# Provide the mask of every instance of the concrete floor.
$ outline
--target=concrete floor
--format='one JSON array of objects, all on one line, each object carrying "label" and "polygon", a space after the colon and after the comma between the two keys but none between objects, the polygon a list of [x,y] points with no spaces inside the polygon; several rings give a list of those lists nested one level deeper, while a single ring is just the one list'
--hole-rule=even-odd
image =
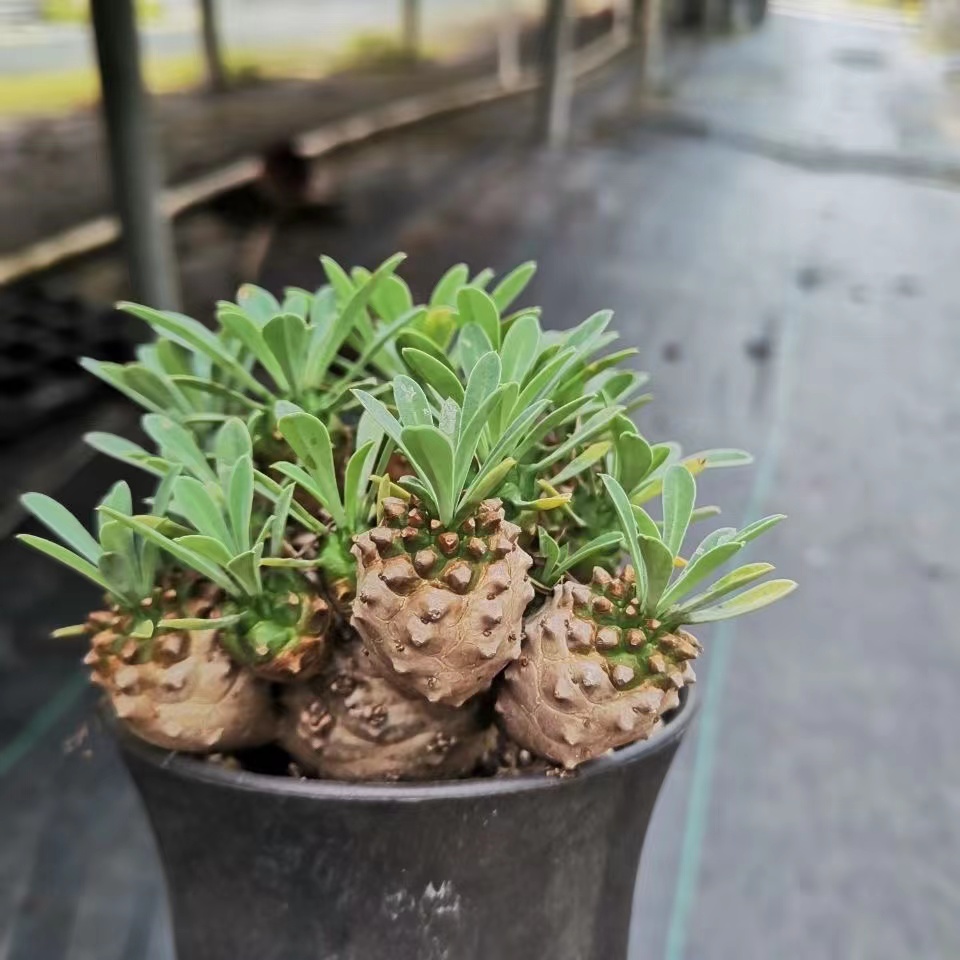
[{"label": "concrete floor", "polygon": [[[456,258],[501,267],[532,256],[543,265],[532,294],[554,326],[567,326],[599,307],[615,308],[625,343],[638,346],[658,399],[640,418],[648,436],[679,438],[685,446],[742,445],[758,454],[754,469],[704,477],[702,497],[724,503],[731,522],[781,510],[791,519],[752,552],[801,582],[801,591],[773,609],[704,633],[703,710],[662,794],[637,889],[635,960],[952,960],[960,955],[960,752],[954,747],[960,662],[956,491],[960,485],[960,277],[960,199],[954,186],[952,91],[941,64],[920,54],[909,33],[882,25],[775,15],[761,32],[712,46],[657,112],[636,110],[627,69],[616,71],[581,97],[575,145],[564,157],[532,156],[516,136],[522,105],[496,108],[392,141],[388,182],[383,159],[356,164],[357,181],[348,197],[358,230],[287,232],[267,264],[268,283],[307,282],[320,248],[368,262],[400,246],[416,257],[409,273],[420,285]],[[3,603],[24,596],[5,625],[8,662],[0,692],[0,918],[0,957],[29,960],[169,960],[170,949],[156,865],[142,818],[108,745],[85,719],[90,698],[76,682],[75,651],[39,640],[48,623],[76,618],[89,597],[3,544],[0,557],[12,580]],[[70,493],[81,503],[101,476],[94,461]]]}]

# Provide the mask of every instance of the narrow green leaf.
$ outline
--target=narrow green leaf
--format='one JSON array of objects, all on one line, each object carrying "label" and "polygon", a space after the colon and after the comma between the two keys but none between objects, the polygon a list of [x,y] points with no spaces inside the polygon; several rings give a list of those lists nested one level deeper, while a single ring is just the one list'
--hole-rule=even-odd
[{"label": "narrow green leaf", "polygon": [[180,464],[194,476],[205,481],[217,482],[217,477],[189,430],[165,416],[147,413],[142,419],[142,424],[145,431],[158,446],[163,457],[172,462]]},{"label": "narrow green leaf", "polygon": [[231,471],[226,488],[228,514],[235,542],[239,551],[250,546],[250,529],[252,514],[254,487],[254,469],[250,455],[243,455],[235,463]]},{"label": "narrow green leaf", "polygon": [[457,355],[460,365],[468,377],[478,360],[487,353],[494,351],[494,346],[485,330],[477,322],[468,322],[461,329],[457,342]]},{"label": "narrow green leaf", "polygon": [[684,463],[689,471],[695,475],[708,468],[723,468],[747,465],[753,463],[753,456],[745,451],[737,449],[709,449],[684,457]]},{"label": "narrow green leaf", "polygon": [[696,483],[692,474],[683,465],[673,465],[666,470],[663,481],[663,541],[674,557],[678,556],[690,522],[696,495]]},{"label": "narrow green leaf", "polygon": [[143,408],[156,413],[164,413],[166,408],[133,388],[126,381],[123,365],[96,360],[89,358],[81,358],[78,363],[82,368],[118,391]]},{"label": "narrow green leaf", "polygon": [[230,404],[250,410],[261,410],[263,404],[241,393],[215,381],[203,379],[192,375],[178,375],[171,376],[171,380],[179,387],[185,388],[187,392],[194,391],[200,392],[224,401]]},{"label": "narrow green leaf", "polygon": [[30,513],[76,553],[95,564],[102,552],[100,545],[89,532],[71,512],[51,497],[38,493],[27,493],[20,498],[20,502]]},{"label": "narrow green leaf", "polygon": [[16,539],[49,556],[90,580],[104,590],[109,590],[108,585],[96,566],[65,547],[44,538],[28,534],[17,534]]},{"label": "narrow green leaf", "polygon": [[616,442],[616,453],[618,478],[625,490],[632,491],[645,479],[650,470],[653,456],[650,446],[644,438],[635,432],[621,433]]},{"label": "narrow green leaf", "polygon": [[638,539],[640,552],[643,558],[646,575],[646,586],[644,602],[644,609],[648,616],[655,616],[661,598],[673,572],[673,563],[674,555],[663,541],[658,538],[640,534]]},{"label": "narrow green leaf", "polygon": [[440,413],[438,419],[438,426],[440,430],[450,441],[452,445],[456,443],[458,433],[460,417],[460,408],[454,401],[448,398],[442,401]]},{"label": "narrow green leaf", "polygon": [[636,575],[635,596],[643,607],[647,590],[646,571],[642,554],[640,549],[638,528],[631,504],[625,492],[616,479],[606,473],[600,476],[616,513],[623,537],[625,547],[631,558]]},{"label": "narrow green leaf", "polygon": [[387,321],[392,321],[413,309],[413,299],[408,285],[400,278],[394,275],[385,278],[375,291],[371,299],[373,307],[382,318]]},{"label": "narrow green leaf", "polygon": [[284,486],[282,492],[277,500],[271,523],[269,552],[272,557],[277,557],[281,554],[293,496],[295,489],[295,485],[291,483]]},{"label": "narrow green leaf", "polygon": [[249,315],[232,304],[221,302],[217,309],[217,319],[226,332],[240,342],[280,389],[284,391],[291,390],[292,386],[280,361],[266,341],[264,335],[264,324],[256,321]]},{"label": "narrow green leaf", "polygon": [[289,388],[295,396],[299,396],[304,387],[304,374],[307,361],[308,343],[309,336],[304,319],[294,314],[279,314],[267,322],[263,329],[263,339],[282,369]]},{"label": "narrow green leaf", "polygon": [[686,602],[680,605],[680,612],[690,612],[710,605],[722,597],[766,575],[775,569],[773,564],[761,562],[744,565],[734,570],[718,580],[707,590],[691,598]]},{"label": "narrow green leaf", "polygon": [[485,465],[477,475],[465,493],[460,498],[457,505],[457,517],[460,518],[473,509],[485,499],[495,494],[498,489],[516,466],[516,460],[509,457],[494,465]]},{"label": "narrow green leaf", "polygon": [[462,440],[465,430],[485,400],[495,392],[501,382],[501,362],[499,356],[492,350],[479,357],[468,378],[463,400],[458,440]]},{"label": "narrow green leaf", "polygon": [[435,287],[430,298],[430,306],[434,307],[443,305],[451,307],[455,307],[457,303],[457,295],[459,291],[469,280],[469,269],[466,264],[458,263],[447,270]]},{"label": "narrow green leaf", "polygon": [[159,621],[156,625],[157,631],[202,631],[227,628],[241,622],[247,614],[239,613],[216,618],[205,619],[201,618],[168,618]]},{"label": "narrow green leaf", "polygon": [[662,539],[661,532],[659,526],[642,507],[631,504],[634,518],[637,524],[638,532],[643,535],[658,539]]},{"label": "narrow green leaf", "polygon": [[232,559],[226,568],[249,596],[256,596],[262,592],[262,582],[260,574],[258,558],[254,550],[248,550]]},{"label": "narrow green leaf", "polygon": [[370,440],[357,448],[348,461],[344,474],[344,505],[348,518],[348,532],[355,532],[357,528],[366,518],[366,499],[362,493],[371,470],[372,462],[371,458],[376,452],[376,441]]},{"label": "narrow green leaf", "polygon": [[449,367],[438,361],[429,354],[414,348],[406,348],[401,351],[403,359],[414,372],[425,382],[434,388],[442,398],[451,398],[462,405],[464,397],[463,387],[458,377],[451,371]]},{"label": "narrow green leaf", "polygon": [[622,546],[623,540],[622,532],[617,531],[608,531],[589,541],[569,556],[563,565],[565,570],[572,569],[599,553],[603,553],[617,546]]},{"label": "narrow green leaf", "polygon": [[434,421],[428,399],[419,384],[411,378],[404,375],[398,375],[393,382],[393,393],[401,424],[405,427],[424,426],[432,426]]},{"label": "narrow green leaf", "polygon": [[500,352],[503,359],[503,381],[516,381],[522,384],[530,371],[539,353],[542,334],[538,317],[526,314],[515,321],[505,335]]},{"label": "narrow green leaf", "polygon": [[202,324],[195,320],[180,314],[157,310],[131,303],[119,303],[118,308],[141,318],[156,330],[166,333],[173,339],[195,349],[209,357],[214,363],[228,371],[249,389],[262,396],[269,396],[269,391],[258,382],[230,353],[219,339]]},{"label": "narrow green leaf", "polygon": [[693,612],[683,619],[688,623],[696,623],[711,622],[739,616],[766,606],[791,593],[797,586],[795,581],[781,579],[766,582],[749,589],[720,604]]},{"label": "narrow green leaf", "polygon": [[518,266],[503,278],[497,285],[492,294],[492,298],[496,306],[501,313],[505,312],[509,307],[523,292],[536,272],[537,266],[535,262],[529,261]]},{"label": "narrow green leaf", "polygon": [[213,447],[215,459],[219,467],[231,468],[242,457],[252,457],[253,453],[252,439],[247,427],[241,419],[235,417],[226,421],[216,434]]},{"label": "narrow green leaf", "polygon": [[462,319],[464,324],[476,323],[485,333],[493,349],[499,350],[501,340],[500,311],[491,296],[484,291],[473,287],[468,286],[461,289],[457,296],[457,309]]},{"label": "narrow green leaf", "polygon": [[337,474],[334,462],[332,444],[327,429],[320,420],[305,412],[281,416],[278,421],[278,428],[301,462],[306,466],[312,480],[321,494],[320,502],[340,527],[346,525],[346,518],[337,483]]},{"label": "narrow green leaf", "polygon": [[[447,367],[451,373],[455,373],[454,368],[446,354],[428,334],[419,329],[405,328],[396,338],[396,345],[402,356],[406,349],[414,349],[426,354],[439,363]],[[415,369],[411,366],[411,370]]]},{"label": "narrow green leaf", "polygon": [[221,541],[230,549],[235,552],[240,549],[227,526],[223,511],[223,506],[214,496],[211,490],[220,490],[212,484],[208,486],[193,477],[182,476],[175,482],[171,511],[183,517],[197,532]]},{"label": "narrow green leaf", "polygon": [[370,416],[384,431],[398,447],[401,443],[401,436],[402,426],[399,422],[380,400],[363,390],[355,389],[352,392]]},{"label": "narrow green leaf", "polygon": [[549,480],[553,486],[557,486],[578,475],[604,458],[613,446],[612,441],[601,441],[590,445],[580,454],[571,461],[560,473]]},{"label": "narrow green leaf", "polygon": [[262,328],[273,316],[280,312],[280,305],[276,298],[268,291],[252,283],[246,283],[241,286],[237,293],[237,302],[244,312],[248,315]]},{"label": "narrow green leaf", "polygon": [[746,543],[755,539],[767,530],[781,522],[787,516],[782,514],[777,514],[766,517],[756,521],[743,528],[734,535],[734,538],[742,543]]},{"label": "narrow green leaf", "polygon": [[544,555],[545,562],[542,574],[543,580],[546,584],[552,586],[563,572],[560,568],[561,550],[556,540],[542,527],[538,526],[537,530],[539,551]]},{"label": "narrow green leaf", "polygon": [[441,521],[448,526],[452,523],[455,510],[454,469],[454,451],[450,440],[434,426],[421,425],[403,428],[402,434],[402,446],[422,482],[432,488],[435,493]]},{"label": "narrow green leaf", "polygon": [[715,570],[734,556],[742,549],[743,545],[735,541],[716,545],[690,560],[670,587],[662,596],[662,605],[665,607],[676,602]]},{"label": "narrow green leaf", "polygon": [[198,534],[189,534],[175,539],[177,543],[201,555],[222,567],[226,568],[235,555],[220,541],[212,537]]}]

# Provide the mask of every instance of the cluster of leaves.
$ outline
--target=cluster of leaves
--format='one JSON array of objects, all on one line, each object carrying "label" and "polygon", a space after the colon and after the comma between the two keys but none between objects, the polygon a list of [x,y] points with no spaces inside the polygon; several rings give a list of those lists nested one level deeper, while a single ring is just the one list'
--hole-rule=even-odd
[{"label": "cluster of leaves", "polygon": [[[422,305],[395,271],[404,257],[396,255],[372,272],[323,260],[327,283],[316,292],[289,288],[281,301],[253,285],[242,287],[235,302],[218,304],[215,330],[183,315],[127,304],[123,308],[147,322],[158,336],[128,365],[83,361],[86,368],[146,409],[141,423],[155,450],[108,433],[86,436],[96,450],[156,475],[158,486],[150,514],[136,515],[126,486],[116,486],[98,508],[97,538],[50,499],[30,494],[23,502],[64,544],[27,536],[26,542],[72,567],[108,592],[117,606],[135,613],[141,635],[158,628],[143,606],[163,575],[190,569],[223,592],[219,623],[238,634],[264,634],[263,623],[289,624],[288,596],[354,578],[351,539],[376,521],[377,503],[388,493],[418,498],[432,517],[452,530],[490,496],[500,497],[537,560],[533,575],[544,588],[597,562],[613,571],[626,555],[637,570],[638,600],[650,615],[666,623],[697,622],[750,610],[786,592],[786,581],[774,581],[719,604],[715,601],[767,572],[766,564],[742,566],[700,595],[681,603],[694,586],[776,521],[774,517],[740,531],[721,529],[704,540],[684,565],[679,553],[689,523],[719,511],[693,505],[694,476],[706,469],[750,462],[741,450],[711,450],[685,457],[674,443],[648,443],[629,416],[651,398],[640,392],[647,378],[627,365],[635,350],[612,350],[611,312],[600,311],[566,332],[543,330],[537,307],[509,311],[534,274],[534,265],[524,264],[497,282],[489,269],[472,276],[465,264],[450,268]],[[653,521],[641,505],[662,495],[663,521]]]}]

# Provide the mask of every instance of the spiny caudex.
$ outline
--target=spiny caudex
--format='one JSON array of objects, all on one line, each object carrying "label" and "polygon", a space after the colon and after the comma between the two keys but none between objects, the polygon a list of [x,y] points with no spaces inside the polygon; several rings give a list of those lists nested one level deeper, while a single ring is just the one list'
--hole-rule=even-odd
[{"label": "spiny caudex", "polygon": [[[130,731],[162,747],[200,753],[278,743],[309,775],[356,780],[441,779],[490,769],[498,741],[568,767],[650,735],[678,703],[700,645],[682,628],[759,608],[790,591],[790,581],[773,581],[736,593],[772,569],[765,563],[743,565],[693,596],[692,590],[780,517],[708,535],[685,561],[680,552],[690,522],[719,512],[694,506],[695,474],[750,460],[741,450],[714,450],[685,457],[674,442],[648,443],[629,416],[651,398],[638,392],[647,378],[630,367],[633,349],[612,350],[611,313],[602,310],[568,331],[543,330],[538,308],[509,310],[534,274],[526,263],[495,283],[492,272],[451,267],[421,306],[396,273],[401,254],[372,272],[324,261],[327,283],[315,292],[289,289],[281,300],[251,285],[218,308],[214,330],[181,315],[130,306],[158,335],[130,365],[85,364],[146,410],[141,423],[153,449],[101,432],[86,437],[97,450],[154,475],[158,485],[147,512],[136,512],[127,486],[117,484],[98,507],[95,536],[50,498],[27,494],[23,503],[63,544],[26,534],[24,541],[88,578],[107,594],[107,606],[64,634],[88,635],[92,671]],[[664,515],[655,522],[641,506],[660,496]]]},{"label": "spiny caudex", "polygon": [[[570,768],[614,748],[651,736],[666,712],[679,706],[679,690],[696,679],[691,664],[702,647],[682,626],[731,618],[765,606],[790,593],[796,584],[788,580],[772,580],[736,593],[774,569],[767,562],[742,565],[694,596],[684,599],[699,583],[742,550],[751,540],[783,519],[782,514],[768,517],[739,530],[725,527],[708,535],[685,562],[679,553],[694,511],[695,479],[684,465],[673,465],[663,478],[663,521],[658,525],[642,508],[634,506],[617,480],[605,473],[601,478],[618,519],[623,544],[631,561],[618,577],[597,566],[589,586],[565,577],[558,582],[548,602],[525,623],[526,645],[522,658],[508,669],[497,707],[509,734],[532,751]],[[561,565],[555,548],[549,547],[548,567]]]}]

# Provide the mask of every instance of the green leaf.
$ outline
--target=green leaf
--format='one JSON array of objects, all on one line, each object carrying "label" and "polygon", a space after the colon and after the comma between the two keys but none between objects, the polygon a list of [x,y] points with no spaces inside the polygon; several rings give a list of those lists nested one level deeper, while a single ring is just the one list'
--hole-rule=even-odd
[{"label": "green leaf", "polygon": [[226,421],[218,431],[214,440],[214,457],[219,467],[231,467],[242,457],[252,457],[253,453],[252,441],[247,427],[241,419],[233,417]]},{"label": "green leaf", "polygon": [[230,474],[226,489],[228,514],[237,548],[243,549],[250,545],[250,529],[252,514],[254,487],[254,470],[251,455],[244,455],[237,460]]},{"label": "green leaf", "polygon": [[156,625],[157,631],[192,631],[222,629],[235,625],[243,620],[246,614],[240,613],[217,618],[204,619],[200,618],[168,618],[159,621]]},{"label": "green leaf", "polygon": [[212,537],[198,534],[189,534],[175,539],[177,543],[201,555],[222,567],[226,568],[235,555],[220,541]]},{"label": "green leaf", "polygon": [[485,465],[474,479],[470,486],[460,499],[457,506],[457,517],[461,516],[495,493],[516,465],[516,460],[509,457],[494,465]]},{"label": "green leaf", "polygon": [[163,457],[171,462],[180,464],[194,476],[205,481],[217,482],[217,477],[190,431],[168,417],[154,414],[147,414],[142,419],[142,424],[145,431],[158,446]]},{"label": "green leaf", "polygon": [[292,385],[274,351],[265,341],[263,324],[255,321],[251,316],[229,303],[219,303],[217,310],[217,318],[224,330],[242,344],[263,368],[278,387],[284,391],[292,389]]},{"label": "green leaf", "polygon": [[503,380],[523,383],[531,369],[539,353],[542,334],[538,317],[526,314],[515,321],[505,335],[500,352],[503,359]]},{"label": "green leaf", "polygon": [[658,525],[642,507],[631,504],[634,518],[637,524],[638,533],[647,536],[658,539],[663,539]]},{"label": "green leaf", "polygon": [[401,445],[401,436],[402,426],[399,422],[380,400],[363,390],[355,389],[351,392],[363,406],[372,419],[377,423],[397,446]]},{"label": "green leaf", "polygon": [[674,555],[661,539],[641,534],[638,539],[646,573],[646,585],[644,603],[644,609],[648,616],[655,616],[662,595],[668,584],[673,571],[673,563]]},{"label": "green leaf", "polygon": [[175,483],[171,511],[183,517],[199,533],[217,539],[234,552],[242,548],[233,538],[224,518],[222,505],[214,497],[209,487],[193,477],[182,476]]},{"label": "green leaf", "polygon": [[663,541],[674,557],[678,556],[690,522],[696,495],[696,483],[692,475],[683,465],[673,465],[666,470],[663,481]]},{"label": "green leaf", "polygon": [[[380,282],[386,277],[391,275],[405,258],[405,254],[396,254],[381,265],[360,288],[351,293],[348,301],[336,322],[329,325],[321,339],[312,345],[307,363],[305,379],[307,386],[320,387],[332,361],[346,340],[365,316],[367,304]],[[336,286],[335,276],[340,269],[330,258],[322,257],[322,261],[332,284]]]},{"label": "green leaf", "polygon": [[271,556],[278,557],[282,551],[282,547],[295,488],[294,484],[288,484],[283,487],[282,492],[276,501],[274,513],[271,521],[270,544],[269,551]]},{"label": "green leaf", "polygon": [[383,280],[372,296],[371,301],[379,316],[388,321],[392,321],[412,310],[414,305],[409,287],[402,279],[396,276],[389,276]]},{"label": "green leaf", "polygon": [[743,565],[719,579],[707,590],[682,604],[680,608],[681,612],[689,612],[709,605],[724,596],[766,575],[775,569],[772,564],[762,562]]},{"label": "green leaf", "polygon": [[236,585],[218,566],[196,552],[165,536],[141,518],[125,516],[105,507],[99,507],[101,511],[111,518],[128,526],[145,539],[156,544],[188,568],[195,570],[231,594],[236,594]]},{"label": "green leaf", "polygon": [[365,499],[362,492],[371,471],[372,457],[376,453],[377,441],[370,440],[357,448],[348,461],[344,474],[344,506],[348,516],[348,532],[353,533],[366,518]]},{"label": "green leaf", "polygon": [[130,386],[126,380],[124,365],[99,361],[89,358],[81,358],[79,364],[82,368],[126,396],[139,406],[157,413],[165,412],[165,407],[159,404]]},{"label": "green leaf", "polygon": [[455,510],[454,469],[454,451],[450,440],[434,426],[421,425],[403,428],[402,434],[402,446],[419,478],[434,491],[440,515],[439,519],[448,527],[452,522]]},{"label": "green leaf", "polygon": [[28,534],[17,534],[16,539],[49,556],[90,580],[104,590],[109,590],[108,585],[96,566],[65,547],[44,538]]},{"label": "green leaf", "polygon": [[501,340],[500,313],[492,297],[482,290],[468,286],[461,289],[457,296],[457,309],[465,326],[475,322],[486,335],[493,349],[499,349]]},{"label": "green leaf", "polygon": [[516,387],[514,384],[500,386],[484,399],[468,423],[464,411],[461,415],[459,440],[455,445],[455,489],[461,490],[466,482],[469,471],[485,428],[503,398],[511,387]]},{"label": "green leaf", "polygon": [[466,264],[460,263],[448,269],[437,284],[432,293],[429,306],[434,307],[443,305],[451,307],[456,307],[458,291],[469,281],[469,269]]},{"label": "green leaf", "polygon": [[424,426],[432,426],[434,422],[428,399],[419,384],[411,378],[404,375],[398,375],[393,382],[393,393],[401,424],[405,427]]},{"label": "green leaf", "polygon": [[72,513],[51,497],[38,493],[27,493],[20,498],[21,504],[38,520],[74,551],[94,564],[98,561],[102,551],[100,546],[94,538]]},{"label": "green leaf", "polygon": [[616,546],[622,545],[623,541],[622,533],[618,531],[608,531],[589,541],[568,557],[563,565],[565,569],[572,569],[599,553],[603,553]]},{"label": "green leaf", "polygon": [[632,491],[645,479],[651,468],[653,456],[650,446],[644,438],[635,432],[619,434],[616,443],[617,468],[618,478],[625,490]]},{"label": "green leaf", "polygon": [[550,481],[553,486],[557,486],[576,476],[603,459],[613,446],[612,441],[600,441],[589,446],[569,463],[565,468]]},{"label": "green leaf", "polygon": [[568,333],[564,342],[566,346],[575,348],[580,356],[590,351],[591,346],[595,345],[611,321],[613,314],[611,310],[602,310],[593,314]]},{"label": "green leaf", "polygon": [[[124,481],[119,481],[113,485],[102,499],[99,505],[107,506],[126,514],[131,515],[133,511],[132,495],[128,484]],[[102,531],[104,516],[98,513],[97,518],[98,531]]]},{"label": "green leaf", "polygon": [[634,567],[636,578],[635,592],[638,603],[644,604],[647,588],[645,563],[640,549],[638,528],[631,504],[625,492],[616,479],[606,473],[600,476],[616,513],[623,536],[625,547],[631,558]]},{"label": "green leaf", "polygon": [[337,475],[333,455],[333,448],[327,429],[319,419],[303,411],[285,415],[278,419],[278,428],[301,462],[306,466],[312,480],[321,495],[318,499],[340,527],[346,526],[346,518],[337,483]]},{"label": "green leaf", "polygon": [[215,381],[207,380],[191,375],[178,375],[171,376],[171,381],[180,387],[184,387],[188,391],[197,391],[245,408],[249,410],[262,410],[262,404],[239,392],[231,389]]},{"label": "green leaf", "polygon": [[718,605],[699,610],[684,617],[685,621],[689,623],[711,622],[739,616],[766,606],[791,593],[797,586],[795,581],[781,579],[767,582],[754,587]]},{"label": "green leaf", "polygon": [[735,539],[744,544],[749,542],[756,538],[769,529],[786,519],[786,515],[778,514],[766,517],[756,521],[743,528],[734,535]]},{"label": "green leaf", "polygon": [[487,353],[495,350],[487,334],[481,326],[474,322],[469,322],[462,327],[457,343],[457,355],[461,366],[466,374],[470,374],[478,360]]},{"label": "green leaf", "polygon": [[451,398],[462,405],[464,397],[463,387],[459,379],[448,366],[438,361],[429,354],[414,348],[406,348],[401,351],[403,359],[412,370],[426,383],[433,387],[442,398]]},{"label": "green leaf", "polygon": [[532,469],[540,471],[562,459],[576,447],[588,441],[605,430],[608,426],[621,412],[621,407],[609,407],[600,410],[589,418],[583,425],[573,432],[563,443],[551,450],[549,454],[533,465]]},{"label": "green leaf", "polygon": [[254,550],[248,550],[232,559],[226,568],[249,596],[256,596],[262,592],[262,582],[259,569],[259,558]]},{"label": "green leaf", "polygon": [[501,313],[505,312],[509,307],[525,289],[536,272],[537,266],[535,262],[529,261],[517,267],[504,277],[495,288],[492,294],[492,298],[496,306]]},{"label": "green leaf", "polygon": [[494,393],[500,384],[501,378],[501,362],[499,356],[492,350],[478,358],[468,378],[462,405],[458,441],[462,441],[468,425],[474,430],[472,420],[484,401]]},{"label": "green leaf", "polygon": [[[419,329],[405,328],[396,338],[396,345],[401,354],[408,348],[417,350],[428,355],[441,364],[447,367],[451,373],[455,373],[454,368],[446,354],[437,344],[435,340]],[[411,365],[410,369],[415,370]]]},{"label": "green leaf", "polygon": [[282,369],[287,383],[293,394],[298,396],[304,388],[304,373],[307,361],[309,335],[304,319],[294,314],[279,314],[267,322],[263,329],[263,338]]},{"label": "green leaf", "polygon": [[153,310],[147,307],[129,303],[120,303],[117,307],[144,320],[152,327],[167,334],[173,339],[206,355],[217,365],[228,371],[249,389],[262,396],[269,396],[269,391],[258,382],[226,348],[221,341],[202,324],[191,318],[173,312]]},{"label": "green leaf", "polygon": [[237,293],[237,303],[261,328],[273,317],[280,312],[280,305],[274,296],[265,289],[250,283],[241,285]]},{"label": "green leaf", "polygon": [[684,458],[683,462],[694,476],[708,468],[724,468],[752,464],[754,457],[747,452],[737,449],[712,449],[693,454]]},{"label": "green leaf", "polygon": [[538,526],[537,531],[539,548],[545,559],[543,578],[547,585],[552,585],[563,571],[559,567],[561,556],[560,548],[557,542],[544,527]]},{"label": "green leaf", "polygon": [[83,438],[86,443],[95,450],[105,455],[126,463],[130,463],[161,476],[165,476],[166,470],[148,466],[152,456],[147,450],[135,443],[124,438],[106,432],[95,431],[84,434]]},{"label": "green leaf", "polygon": [[460,416],[460,408],[454,401],[448,398],[442,401],[440,413],[438,419],[438,426],[441,432],[450,440],[452,445],[456,443],[458,433]]},{"label": "green leaf", "polygon": [[696,585],[739,552],[744,545],[736,541],[721,543],[692,558],[662,597],[662,605],[665,607],[676,602]]}]

